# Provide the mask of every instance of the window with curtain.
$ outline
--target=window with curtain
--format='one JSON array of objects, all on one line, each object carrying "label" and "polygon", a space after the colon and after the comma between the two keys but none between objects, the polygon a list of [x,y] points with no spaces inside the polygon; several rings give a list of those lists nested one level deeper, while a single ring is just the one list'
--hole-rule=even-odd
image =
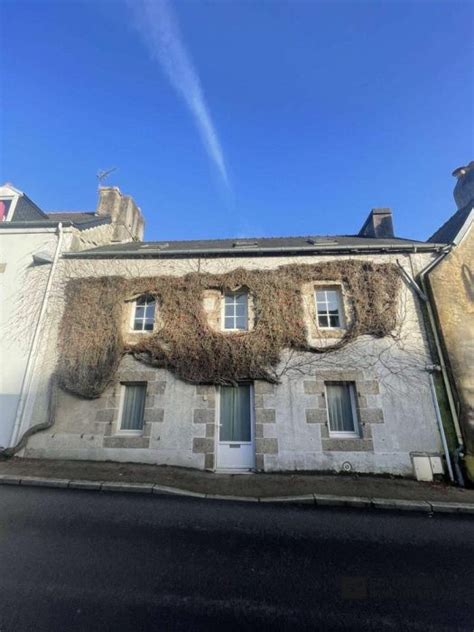
[{"label": "window with curtain", "polygon": [[250,385],[240,385],[235,387],[228,387],[224,386],[220,388],[220,426],[219,441],[224,442],[251,442],[251,396]]},{"label": "window with curtain", "polygon": [[351,382],[325,382],[326,389],[327,405],[329,421],[329,430],[331,434],[343,434],[358,435],[356,404],[355,384]]},{"label": "window with curtain", "polygon": [[133,323],[132,325],[133,331],[153,331],[155,318],[155,307],[156,305],[154,297],[145,294],[137,299],[134,304]]},{"label": "window with curtain", "polygon": [[318,326],[322,328],[339,328],[343,326],[342,311],[341,307],[342,303],[341,293],[339,289],[335,288],[323,288],[321,289],[317,289],[315,293]]},{"label": "window with curtain", "polygon": [[224,297],[224,330],[248,330],[248,294],[244,291],[226,293]]},{"label": "window with curtain", "polygon": [[130,431],[139,432],[143,430],[144,420],[144,414],[146,394],[146,383],[129,383],[122,385],[123,391],[123,399],[120,426],[120,431]]}]

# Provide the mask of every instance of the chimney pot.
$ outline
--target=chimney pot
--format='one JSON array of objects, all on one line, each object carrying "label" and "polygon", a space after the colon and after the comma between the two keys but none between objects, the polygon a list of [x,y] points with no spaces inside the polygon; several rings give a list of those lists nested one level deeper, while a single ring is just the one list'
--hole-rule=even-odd
[{"label": "chimney pot", "polygon": [[474,161],[471,161],[468,165],[459,167],[454,170],[452,174],[457,180],[453,194],[458,210],[467,206],[470,202],[474,201]]}]

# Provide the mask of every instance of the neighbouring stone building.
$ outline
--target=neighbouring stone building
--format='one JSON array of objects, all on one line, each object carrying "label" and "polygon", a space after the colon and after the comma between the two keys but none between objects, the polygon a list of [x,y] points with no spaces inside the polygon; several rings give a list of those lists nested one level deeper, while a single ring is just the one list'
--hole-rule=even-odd
[{"label": "neighbouring stone building", "polygon": [[[19,454],[30,457],[108,460],[176,465],[211,470],[307,470],[382,473],[429,478],[443,471],[444,455],[429,371],[433,363],[418,292],[413,280],[445,248],[445,242],[422,242],[394,237],[390,209],[374,209],[358,235],[161,242],[132,241],[64,252],[58,262],[36,356],[35,380],[28,391],[17,436],[24,437]],[[231,285],[228,279],[253,278],[258,286],[258,274],[265,275],[275,292],[274,311],[271,307],[271,295],[265,298],[241,281]],[[194,347],[185,340],[179,349],[170,321],[173,307],[176,327],[188,326]],[[93,286],[92,300],[73,312],[68,301]],[[79,338],[85,355],[74,356],[63,375],[64,361]],[[377,272],[386,292],[375,308],[377,286],[370,277]],[[200,289],[198,303],[186,300],[186,282]],[[244,364],[231,369],[224,360],[237,349]],[[77,385],[93,375],[96,390],[84,394]],[[200,384],[192,380],[203,357],[208,365]],[[262,358],[272,358],[267,376],[261,369]],[[177,287],[179,300],[159,288]],[[398,281],[385,287],[383,277],[394,278],[395,270]],[[285,274],[303,279],[289,286]],[[271,322],[271,331],[262,331],[261,322]],[[358,269],[360,277],[356,285],[350,278]],[[364,310],[375,310],[374,319],[367,318]],[[107,361],[114,370],[103,376]],[[187,361],[182,361],[183,348],[189,349]],[[358,327],[358,319],[365,319],[365,329]],[[122,288],[115,298],[112,288]]]},{"label": "neighbouring stone building", "polygon": [[2,367],[0,374],[0,449],[15,446],[20,436],[19,431],[24,422],[24,407],[27,395],[34,388],[38,346],[47,324],[47,309],[51,291],[55,285],[55,275],[61,256],[66,252],[75,252],[109,243],[123,243],[143,238],[144,221],[140,211],[130,197],[122,195],[115,187],[104,187],[99,190],[99,202],[95,212],[44,212],[26,194],[8,183],[0,187],[0,355]]},{"label": "neighbouring stone building", "polygon": [[458,209],[454,214],[429,240],[447,243],[450,247],[437,264],[429,273],[428,280],[442,342],[448,362],[447,368],[453,387],[464,442],[466,470],[470,479],[474,482],[474,233],[473,229],[474,209],[474,161],[467,166],[456,169],[453,174],[457,179],[454,195]]}]

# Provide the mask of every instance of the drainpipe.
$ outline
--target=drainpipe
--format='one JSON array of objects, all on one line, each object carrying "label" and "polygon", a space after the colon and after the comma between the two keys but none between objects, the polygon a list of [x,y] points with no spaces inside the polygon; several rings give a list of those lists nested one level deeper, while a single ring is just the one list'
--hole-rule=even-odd
[{"label": "drainpipe", "polygon": [[58,239],[53,260],[49,274],[45,291],[43,297],[39,316],[35,328],[22,384],[18,406],[10,443],[12,447],[4,449],[0,454],[11,455],[15,453],[21,444],[21,440],[17,439],[22,424],[27,398],[29,394],[33,375],[33,368],[35,363],[38,344],[52,284],[54,274],[60,254],[63,237],[63,226],[60,222],[57,229],[58,233]]},{"label": "drainpipe", "polygon": [[449,475],[451,482],[455,482],[450,454],[449,453],[446,437],[443,425],[440,411],[432,372],[440,369],[439,365],[427,367],[432,397],[435,409],[436,417],[439,431],[445,456]]},{"label": "drainpipe", "polygon": [[419,273],[419,282],[425,296],[425,303],[427,310],[429,322],[439,360],[442,377],[445,388],[447,394],[450,411],[452,417],[456,435],[459,446],[455,452],[456,458],[456,469],[458,482],[462,487],[464,483],[459,463],[459,460],[462,452],[464,444],[458,416],[450,381],[437,327],[431,302],[430,295],[427,290],[426,277],[446,256],[451,251],[451,246],[444,248],[442,253],[437,257]]}]

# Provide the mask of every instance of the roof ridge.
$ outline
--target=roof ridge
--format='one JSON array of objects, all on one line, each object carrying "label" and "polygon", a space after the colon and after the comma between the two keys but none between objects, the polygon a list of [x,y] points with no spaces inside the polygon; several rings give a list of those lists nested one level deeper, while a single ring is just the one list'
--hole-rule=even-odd
[{"label": "roof ridge", "polygon": [[[473,200],[461,208],[456,210],[426,241],[429,242],[435,241],[441,237],[441,241],[444,243],[451,243],[459,232],[467,219],[474,205],[474,200]],[[459,219],[459,225],[457,224]]]},{"label": "roof ridge", "polygon": [[44,211],[47,215],[64,214],[84,214],[95,215],[98,214],[94,211],[74,210],[75,211],[60,210],[56,210],[54,211]]}]

